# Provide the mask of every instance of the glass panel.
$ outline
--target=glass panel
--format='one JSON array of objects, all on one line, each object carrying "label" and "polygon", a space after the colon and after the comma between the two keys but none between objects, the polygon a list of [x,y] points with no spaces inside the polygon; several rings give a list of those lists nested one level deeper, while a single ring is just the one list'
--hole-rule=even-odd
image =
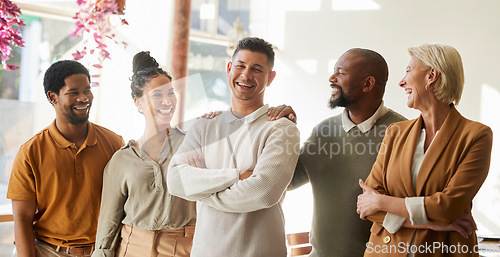
[{"label": "glass panel", "polygon": [[230,90],[227,84],[226,69],[226,64],[230,59],[226,52],[226,47],[221,45],[217,45],[209,43],[191,40],[188,66],[189,78],[186,96],[186,102],[185,106],[186,110],[186,119],[197,117],[202,114],[214,110],[227,110],[230,104],[231,94]]},{"label": "glass panel", "polygon": [[[5,199],[13,160],[21,144],[25,142],[41,129],[49,124],[54,117],[50,105],[45,102],[42,85],[43,72],[58,57],[65,55],[65,58],[71,58],[68,51],[82,40],[68,37],[75,25],[71,22],[58,20],[36,16],[22,15],[25,25],[21,30],[25,46],[21,48],[14,48],[13,57],[7,62],[21,67],[13,71],[6,71],[0,68],[0,115],[1,119],[0,126],[0,214],[12,214],[10,199]],[[12,222],[1,222],[0,227],[0,253],[13,253],[13,227]],[[38,124],[43,124],[41,128]]]}]

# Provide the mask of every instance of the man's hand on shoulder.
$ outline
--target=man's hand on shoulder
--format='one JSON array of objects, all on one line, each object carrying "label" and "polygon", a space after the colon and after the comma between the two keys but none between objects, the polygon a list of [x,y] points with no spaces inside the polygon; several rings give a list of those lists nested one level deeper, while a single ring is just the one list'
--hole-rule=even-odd
[{"label": "man's hand on shoulder", "polygon": [[207,119],[212,119],[218,116],[223,113],[220,111],[215,111],[217,112],[213,112],[205,113],[199,117],[195,118],[198,119],[202,118]]},{"label": "man's hand on shoulder", "polygon": [[280,105],[276,107],[270,107],[268,111],[269,119],[271,121],[272,121],[285,117],[291,121],[295,123],[296,123],[297,117],[296,119],[296,114],[291,106],[285,105]]}]

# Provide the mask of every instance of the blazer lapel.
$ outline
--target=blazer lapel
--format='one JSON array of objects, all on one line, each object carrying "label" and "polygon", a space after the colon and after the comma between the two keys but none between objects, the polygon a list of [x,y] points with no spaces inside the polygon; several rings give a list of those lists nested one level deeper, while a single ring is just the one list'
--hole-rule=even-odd
[{"label": "blazer lapel", "polygon": [[402,157],[400,161],[401,172],[401,176],[404,186],[406,192],[409,197],[415,196],[415,190],[412,181],[412,169],[413,157],[416,146],[419,138],[422,125],[422,117],[419,117],[412,125],[403,146],[403,150],[401,155]]},{"label": "blazer lapel", "polygon": [[431,174],[433,168],[445,151],[445,149],[452,137],[458,125],[461,116],[455,108],[456,107],[452,107],[438,133],[436,137],[427,151],[424,159],[420,168],[417,179],[417,196],[420,196],[422,193],[423,187],[426,183],[430,174]]}]

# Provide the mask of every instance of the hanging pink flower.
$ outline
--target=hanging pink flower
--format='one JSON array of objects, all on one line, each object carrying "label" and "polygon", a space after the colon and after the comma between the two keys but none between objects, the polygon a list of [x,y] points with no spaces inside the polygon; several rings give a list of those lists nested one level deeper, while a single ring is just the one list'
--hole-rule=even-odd
[{"label": "hanging pink flower", "polygon": [[11,45],[17,47],[24,47],[24,42],[22,39],[21,33],[19,29],[23,26],[25,26],[24,22],[19,17],[21,13],[20,9],[13,3],[9,0],[0,0],[0,53],[2,66],[6,71],[18,69],[19,67],[14,65],[10,65],[5,62],[12,57],[12,49]]},{"label": "hanging pink flower", "polygon": [[[123,44],[125,48],[128,45],[124,42],[118,42],[115,38],[115,34],[110,34],[110,32],[113,28],[110,23],[109,20],[110,15],[115,14],[123,14],[114,0],[76,0],[80,10],[74,16],[76,28],[70,35],[72,37],[78,37],[83,36],[84,32],[92,34],[92,39],[98,45],[93,49],[89,50],[88,54],[92,55],[96,54],[98,57],[98,64],[92,65],[98,69],[102,68],[102,62],[106,59],[111,59],[108,51],[106,51],[107,46],[105,43],[106,37],[117,44]],[[81,60],[87,53],[85,46],[84,50],[73,53],[73,58],[76,60]],[[121,25],[128,25],[128,23],[125,19],[120,17]],[[88,39],[83,44],[89,44]]]},{"label": "hanging pink flower", "polygon": [[71,54],[73,55],[73,59],[75,60],[79,60],[83,58],[86,54],[86,51],[85,50],[79,51],[77,49],[76,53]]}]

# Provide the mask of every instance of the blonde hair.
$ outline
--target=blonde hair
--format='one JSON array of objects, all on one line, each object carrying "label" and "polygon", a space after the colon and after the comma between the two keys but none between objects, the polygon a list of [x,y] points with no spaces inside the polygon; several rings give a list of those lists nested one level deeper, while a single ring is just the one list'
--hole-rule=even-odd
[{"label": "blonde hair", "polygon": [[420,46],[408,48],[410,55],[417,57],[425,66],[436,69],[441,73],[432,89],[437,98],[447,104],[453,103],[457,106],[460,101],[464,85],[464,71],[461,56],[455,48],[451,46],[436,44],[425,44]]}]

